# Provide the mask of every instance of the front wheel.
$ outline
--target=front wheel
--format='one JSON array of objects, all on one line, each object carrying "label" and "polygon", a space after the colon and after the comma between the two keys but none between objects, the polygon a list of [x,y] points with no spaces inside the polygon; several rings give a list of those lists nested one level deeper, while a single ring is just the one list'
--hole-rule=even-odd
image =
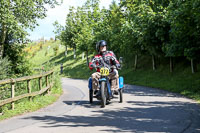
[{"label": "front wheel", "polygon": [[89,102],[92,103],[93,103],[93,90],[89,90]]},{"label": "front wheel", "polygon": [[121,104],[123,101],[123,96],[122,89],[119,89],[120,102]]},{"label": "front wheel", "polygon": [[106,98],[107,94],[106,87],[106,82],[102,81],[101,84],[101,107],[104,108],[106,104]]}]

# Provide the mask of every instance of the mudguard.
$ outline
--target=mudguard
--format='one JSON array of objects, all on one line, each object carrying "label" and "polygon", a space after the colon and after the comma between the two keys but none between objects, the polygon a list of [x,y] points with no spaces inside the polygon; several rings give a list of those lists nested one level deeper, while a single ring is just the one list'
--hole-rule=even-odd
[{"label": "mudguard", "polygon": [[91,76],[88,80],[88,86],[89,90],[92,90],[92,80]]},{"label": "mudguard", "polygon": [[112,96],[111,88],[110,87],[110,83],[108,78],[103,78],[99,79],[99,82],[105,81],[107,85],[108,91],[109,96]]},{"label": "mudguard", "polygon": [[107,79],[106,78],[102,78],[98,80],[100,81],[99,82],[103,81],[107,81]]},{"label": "mudguard", "polygon": [[119,87],[121,90],[124,86],[124,78],[123,77],[119,77]]},{"label": "mudguard", "polygon": [[109,80],[108,79],[107,85],[108,91],[110,98],[112,95],[111,88]]}]

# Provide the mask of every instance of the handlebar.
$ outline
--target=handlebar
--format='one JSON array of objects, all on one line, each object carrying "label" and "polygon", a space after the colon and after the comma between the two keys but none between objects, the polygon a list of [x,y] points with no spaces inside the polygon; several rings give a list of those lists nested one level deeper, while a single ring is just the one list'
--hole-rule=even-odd
[{"label": "handlebar", "polygon": [[108,71],[111,71],[111,69],[116,69],[118,68],[114,65],[110,66],[97,66],[95,67],[101,69],[102,67],[106,67],[110,70]]}]

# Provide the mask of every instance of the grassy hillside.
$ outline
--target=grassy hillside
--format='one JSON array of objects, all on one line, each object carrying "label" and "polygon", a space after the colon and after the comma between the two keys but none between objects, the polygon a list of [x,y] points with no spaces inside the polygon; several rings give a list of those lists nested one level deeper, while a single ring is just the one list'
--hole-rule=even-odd
[{"label": "grassy hillside", "polygon": [[[55,57],[57,57],[59,53],[64,51],[64,46],[60,45],[60,42],[59,41],[55,42],[53,41],[49,41],[41,45],[40,43],[36,44],[33,44],[26,49],[26,52],[27,50],[29,54],[28,58],[30,58],[30,61],[32,65],[33,63],[33,68],[41,68],[46,66],[51,65],[50,62],[54,62],[50,60],[54,58]],[[55,50],[56,49],[58,50]]]},{"label": "grassy hillside", "polygon": [[160,68],[155,71],[153,71],[149,68],[150,69],[141,69],[134,71],[130,69],[124,69],[121,73],[125,78],[127,83],[138,85],[146,86],[163,89],[166,90],[177,93],[179,93],[186,96],[197,100],[200,101],[200,73],[191,74],[189,67],[185,69],[179,65],[175,70],[173,73],[169,73],[169,71],[168,66],[160,66]]},{"label": "grassy hillside", "polygon": [[[59,41],[55,42],[54,41],[52,42],[48,42],[48,43],[44,45],[42,49],[40,49],[34,48],[37,50],[34,52],[29,52],[30,62],[35,65],[32,67],[38,69],[44,68],[45,69],[51,68],[54,68],[54,70],[60,73],[60,68],[62,63],[63,67],[63,72],[62,76],[66,77],[77,78],[88,78],[92,72],[89,70],[86,64],[86,59],[82,60],[82,56],[81,53],[77,52],[76,55],[77,53],[76,59],[73,58],[73,54],[72,49],[68,49],[68,54],[66,57],[65,52],[65,48],[62,44],[61,46]],[[54,48],[58,47],[56,48],[58,48],[57,54],[55,54]],[[34,53],[34,56],[32,57],[31,58],[32,53]]]},{"label": "grassy hillside", "polygon": [[[147,57],[141,57],[138,61],[138,70],[133,70],[130,63],[128,67],[125,63],[123,67],[119,72],[121,76],[124,76],[126,84],[130,84],[146,86],[167,90],[173,92],[182,94],[186,96],[200,101],[200,72],[193,74],[191,73],[189,61],[176,63],[176,65],[173,73],[169,73],[169,66],[166,61],[161,63],[156,71],[152,71],[151,59]],[[55,42],[48,45],[52,48],[58,46],[60,47],[56,56],[51,48],[49,51],[49,55],[44,55],[47,50],[48,46],[42,48],[43,49],[36,53],[36,55],[32,58],[32,62],[33,62],[39,66],[44,66],[48,64],[55,66],[55,70],[59,72],[60,70],[60,65],[63,64],[63,72],[62,76],[72,78],[88,79],[88,77],[93,73],[89,69],[86,64],[86,58],[82,61],[82,54],[78,50],[76,59],[73,58],[73,53],[70,49],[66,57],[64,52],[65,50],[64,46],[59,46],[60,42]]]}]

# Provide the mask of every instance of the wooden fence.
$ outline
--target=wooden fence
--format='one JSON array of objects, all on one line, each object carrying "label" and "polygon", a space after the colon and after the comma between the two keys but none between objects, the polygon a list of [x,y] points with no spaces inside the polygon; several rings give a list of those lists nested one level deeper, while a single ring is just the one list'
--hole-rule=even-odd
[{"label": "wooden fence", "polygon": [[[31,101],[31,99],[32,97],[42,94],[45,92],[48,92],[48,94],[50,90],[53,85],[52,77],[53,75],[53,71],[48,71],[50,72],[46,72],[39,75],[32,76],[28,76],[15,79],[10,79],[2,80],[0,81],[0,85],[4,85],[9,84],[11,85],[11,98],[6,99],[2,100],[0,100],[0,107],[6,104],[11,103],[12,105],[12,109],[14,109],[14,102],[21,99],[29,97]],[[21,81],[27,82],[27,88],[26,88],[28,93],[17,96],[15,96],[15,84],[18,82],[23,82]],[[33,80],[34,79],[38,79],[39,89],[39,91],[33,92],[32,91],[31,84],[31,80]],[[45,84],[46,82],[45,88],[42,88],[42,78],[45,77]],[[50,77],[51,79],[48,78]]]}]

